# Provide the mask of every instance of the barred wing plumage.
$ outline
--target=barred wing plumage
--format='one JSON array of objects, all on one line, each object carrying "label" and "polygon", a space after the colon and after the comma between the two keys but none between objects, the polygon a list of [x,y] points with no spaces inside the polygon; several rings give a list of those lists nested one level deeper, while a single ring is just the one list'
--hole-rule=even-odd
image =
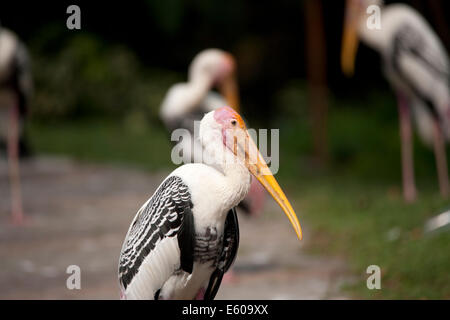
[{"label": "barred wing plumage", "polygon": [[232,208],[228,213],[226,218],[224,230],[223,243],[223,248],[220,256],[218,260],[216,268],[212,274],[209,281],[208,286],[205,292],[204,299],[207,300],[213,300],[215,297],[221,284],[223,276],[229,269],[234,262],[236,257],[239,245],[239,227],[236,209]]},{"label": "barred wing plumage", "polygon": [[[442,50],[443,46],[440,43],[437,37],[427,37],[427,34],[422,31],[426,26],[418,27],[409,23],[405,23],[399,27],[393,37],[393,47],[391,55],[391,65],[395,72],[400,76],[402,81],[424,104],[435,117],[439,118],[437,107],[435,103],[434,95],[437,93],[436,88],[441,87],[448,89],[449,73],[448,61],[446,53]],[[429,33],[433,32],[430,28]]]},{"label": "barred wing plumage", "polygon": [[134,298],[152,298],[174,271],[180,268],[185,271],[191,273],[193,264],[194,237],[195,233],[192,210],[193,206],[189,190],[180,177],[170,176],[162,183],[153,195],[141,208],[136,215],[126,236],[119,259],[119,281],[124,292]]}]

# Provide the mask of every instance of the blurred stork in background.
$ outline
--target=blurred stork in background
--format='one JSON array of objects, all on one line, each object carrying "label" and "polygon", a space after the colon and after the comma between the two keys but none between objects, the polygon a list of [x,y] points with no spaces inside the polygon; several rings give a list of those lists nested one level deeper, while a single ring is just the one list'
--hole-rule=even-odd
[{"label": "blurred stork in background", "polygon": [[[236,68],[236,64],[232,55],[219,49],[207,49],[197,54],[189,67],[187,83],[178,83],[172,86],[168,91],[161,105],[160,114],[162,120],[170,132],[178,128],[184,128],[189,130],[191,137],[183,137],[182,143],[186,143],[186,148],[183,148],[183,159],[185,163],[196,162],[201,162],[201,152],[202,148],[197,139],[193,139],[194,127],[194,121],[200,121],[205,113],[227,105],[239,111],[239,97],[235,72]],[[213,87],[217,87],[219,92],[212,91]],[[192,142],[193,150],[191,147]]]},{"label": "blurred stork in background", "polygon": [[0,23],[0,129],[2,137],[7,139],[7,147],[8,167],[10,180],[11,200],[11,207],[13,223],[20,224],[23,222],[23,210],[20,181],[19,158],[19,142],[22,130],[23,120],[27,110],[29,98],[31,94],[32,88],[31,72],[28,53],[24,45],[12,31],[2,28]]},{"label": "blurred stork in background", "polygon": [[[342,42],[342,50],[341,61],[343,72],[348,75],[352,75],[354,71],[354,64],[359,38],[366,44],[379,52],[382,58],[385,75],[396,93],[400,120],[400,132],[402,148],[402,169],[404,198],[408,202],[414,201],[417,193],[414,178],[413,154],[411,120],[411,113],[414,115],[420,136],[427,145],[433,145],[436,161],[440,191],[443,197],[449,197],[449,184],[445,145],[445,141],[450,139],[450,110],[449,69],[448,56],[444,47],[438,37],[423,17],[411,7],[403,4],[394,4],[383,6],[382,1],[370,0],[347,0],[344,30]],[[380,28],[369,28],[366,13],[373,12],[380,7]],[[379,7],[370,7],[372,4]]]},{"label": "blurred stork in background", "polygon": [[[205,113],[212,111],[227,105],[238,111],[240,106],[238,88],[236,77],[236,63],[234,57],[229,53],[219,49],[206,49],[196,55],[189,67],[187,83],[177,83],[169,89],[161,105],[160,116],[166,127],[170,132],[178,128],[188,129],[189,134],[185,131],[178,145],[183,149],[183,163],[201,162],[202,147],[198,140],[198,132],[194,129],[195,122],[199,123]],[[253,180],[248,197],[238,206],[247,214],[259,214],[262,208],[265,196],[265,192],[259,182]],[[218,88],[218,92],[212,90]]]}]

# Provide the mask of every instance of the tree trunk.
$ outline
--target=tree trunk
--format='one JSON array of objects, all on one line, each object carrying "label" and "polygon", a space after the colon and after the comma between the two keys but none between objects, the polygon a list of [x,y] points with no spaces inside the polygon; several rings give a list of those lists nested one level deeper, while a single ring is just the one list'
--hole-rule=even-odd
[{"label": "tree trunk", "polygon": [[326,50],[324,28],[322,10],[322,0],[305,0],[306,42],[306,56],[308,87],[308,101],[311,119],[313,139],[314,155],[320,164],[327,163],[328,157],[327,128],[328,106],[327,94],[328,95],[326,72]]}]

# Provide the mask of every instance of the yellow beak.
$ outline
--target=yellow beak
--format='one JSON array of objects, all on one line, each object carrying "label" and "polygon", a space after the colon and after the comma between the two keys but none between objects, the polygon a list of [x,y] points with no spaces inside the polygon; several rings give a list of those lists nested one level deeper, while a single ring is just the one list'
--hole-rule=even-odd
[{"label": "yellow beak", "polygon": [[246,166],[252,174],[264,187],[272,196],[282,209],[291,223],[300,241],[302,238],[302,232],[301,227],[294,210],[281,188],[277,182],[258,149],[249,134],[247,130],[244,129],[244,139],[234,139],[234,148],[233,152],[239,157],[244,157],[244,161]]},{"label": "yellow beak", "polygon": [[344,26],[342,41],[341,54],[341,67],[344,74],[351,77],[354,73],[355,60],[358,46],[357,25],[359,21],[358,17],[359,11],[358,5],[359,5],[357,1],[347,0],[346,5],[346,10]]}]

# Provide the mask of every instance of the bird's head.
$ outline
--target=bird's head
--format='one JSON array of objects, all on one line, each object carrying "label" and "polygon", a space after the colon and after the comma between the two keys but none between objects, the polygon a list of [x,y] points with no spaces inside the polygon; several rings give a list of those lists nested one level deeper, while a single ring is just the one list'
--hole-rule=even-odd
[{"label": "bird's head", "polygon": [[209,83],[211,87],[216,87],[226,100],[228,105],[232,106],[235,110],[239,111],[239,98],[236,80],[236,63],[234,58],[230,53],[217,49],[208,49],[199,53],[194,59],[189,68],[189,80],[194,82],[198,79],[206,79]]},{"label": "bird's head", "polygon": [[359,39],[358,33],[358,29],[360,26],[369,6],[374,5],[381,7],[383,4],[383,0],[346,0],[344,23],[344,27],[342,36],[341,55],[341,67],[344,74],[348,76],[352,76],[354,72],[354,68]]},{"label": "bird's head", "polygon": [[[238,165],[237,160],[240,164],[244,164],[249,171],[263,186],[272,196],[285,213],[293,226],[299,239],[302,240],[302,233],[300,224],[292,207],[284,193],[271,172],[256,145],[249,134],[242,118],[236,111],[229,107],[222,107],[211,112],[205,115],[200,125],[200,138],[205,148],[208,148],[205,144],[213,142],[230,151],[234,155],[233,159],[225,157],[223,160],[233,162],[226,165]],[[205,143],[204,139],[209,142]]]}]

